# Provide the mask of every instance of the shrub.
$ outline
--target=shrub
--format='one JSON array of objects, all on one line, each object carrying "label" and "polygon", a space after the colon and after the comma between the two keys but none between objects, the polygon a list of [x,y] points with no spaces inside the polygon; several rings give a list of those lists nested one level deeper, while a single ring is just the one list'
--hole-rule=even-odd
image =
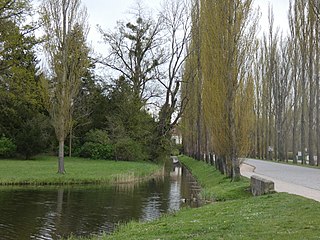
[{"label": "shrub", "polygon": [[148,156],[145,152],[143,152],[141,144],[135,141],[130,138],[123,138],[118,140],[114,146],[114,153],[117,160],[129,161],[146,160],[147,160]]},{"label": "shrub", "polygon": [[111,144],[104,144],[89,142],[85,142],[81,149],[81,156],[84,157],[95,159],[112,159],[113,157],[113,148]]},{"label": "shrub", "polygon": [[0,157],[4,158],[9,157],[13,157],[15,155],[16,151],[16,146],[11,139],[7,138],[3,136],[0,139]]},{"label": "shrub", "polygon": [[104,130],[97,129],[93,129],[88,132],[85,137],[85,141],[88,142],[104,144],[110,144],[110,140],[108,134],[108,132]]},{"label": "shrub", "polygon": [[95,159],[112,159],[113,157],[113,148],[110,142],[107,131],[101,130],[95,129],[97,130],[92,130],[87,133],[85,139],[86,141],[81,148],[80,155],[80,156]]}]

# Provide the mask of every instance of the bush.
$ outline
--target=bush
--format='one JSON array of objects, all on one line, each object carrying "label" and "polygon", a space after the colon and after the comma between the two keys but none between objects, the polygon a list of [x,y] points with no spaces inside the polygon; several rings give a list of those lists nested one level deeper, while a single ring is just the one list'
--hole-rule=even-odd
[{"label": "bush", "polygon": [[85,138],[85,142],[99,143],[102,144],[110,144],[110,140],[108,134],[108,132],[103,130],[97,129],[93,129],[95,130],[91,130],[86,134]]},{"label": "bush", "polygon": [[114,153],[117,160],[128,161],[146,160],[148,159],[148,155],[144,152],[143,152],[141,144],[135,141],[130,138],[123,138],[118,140],[114,146]]},{"label": "bush", "polygon": [[113,157],[113,148],[111,144],[109,139],[108,134],[106,131],[95,129],[97,130],[92,130],[87,133],[85,139],[86,141],[81,148],[80,155],[80,156],[95,159],[112,159]]},{"label": "bush", "polygon": [[113,148],[111,144],[103,144],[90,142],[86,142],[82,147],[80,156],[88,158],[97,159],[112,159],[113,157]]},{"label": "bush", "polygon": [[3,136],[0,139],[0,156],[1,158],[12,157],[15,155],[16,151],[16,146],[11,139],[7,138]]}]

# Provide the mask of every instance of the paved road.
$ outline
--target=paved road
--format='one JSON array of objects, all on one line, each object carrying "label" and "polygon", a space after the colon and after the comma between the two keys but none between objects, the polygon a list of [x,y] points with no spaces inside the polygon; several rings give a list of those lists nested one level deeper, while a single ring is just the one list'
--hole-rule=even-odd
[{"label": "paved road", "polygon": [[274,181],[275,185],[275,190],[279,192],[286,192],[303,196],[319,201],[320,201],[320,169],[316,169],[304,167],[289,165],[278,163],[258,160],[250,159],[245,159],[243,164],[241,168],[241,173],[243,176],[250,177],[254,174],[261,176]]}]

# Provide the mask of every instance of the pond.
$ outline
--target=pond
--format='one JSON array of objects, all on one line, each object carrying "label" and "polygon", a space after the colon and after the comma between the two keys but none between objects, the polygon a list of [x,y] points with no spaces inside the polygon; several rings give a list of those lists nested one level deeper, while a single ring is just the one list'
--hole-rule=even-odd
[{"label": "pond", "polygon": [[123,223],[133,220],[149,221],[158,218],[161,214],[176,211],[185,206],[198,207],[201,203],[196,197],[200,190],[196,182],[188,170],[178,164],[170,165],[165,166],[166,174],[162,177],[137,184],[125,184],[114,186],[108,186],[104,185],[49,187],[34,187],[12,188],[4,187],[0,188],[0,233],[1,239],[7,240],[26,239],[55,239],[66,238],[71,234],[75,236],[89,236],[93,234],[99,235],[105,232],[111,233],[119,223]]}]

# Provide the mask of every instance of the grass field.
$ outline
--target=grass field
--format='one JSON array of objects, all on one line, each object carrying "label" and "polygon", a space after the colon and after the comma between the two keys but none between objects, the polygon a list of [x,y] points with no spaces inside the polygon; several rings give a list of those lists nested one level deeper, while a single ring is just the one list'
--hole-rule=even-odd
[{"label": "grass field", "polygon": [[69,184],[84,184],[117,183],[137,181],[142,178],[149,176],[154,173],[161,171],[161,167],[155,164],[142,162],[127,162],[85,159],[79,158],[65,158],[65,164],[66,174],[57,174],[57,157],[40,156],[33,160],[0,160],[0,185],[46,185]]},{"label": "grass field", "polygon": [[133,239],[131,240],[140,239],[178,240],[185,239],[291,239],[320,239],[320,203],[298,196],[280,193],[258,197],[253,197],[248,193],[249,181],[243,178],[240,182],[233,183],[219,174],[213,167],[186,157],[179,158],[193,173],[203,187],[203,194],[208,198],[214,198],[217,200],[223,200],[195,209],[186,208],[174,214],[164,216],[155,221],[143,223],[133,222],[120,226],[116,232],[108,236],[96,237],[91,238],[91,240],[100,239]]}]

